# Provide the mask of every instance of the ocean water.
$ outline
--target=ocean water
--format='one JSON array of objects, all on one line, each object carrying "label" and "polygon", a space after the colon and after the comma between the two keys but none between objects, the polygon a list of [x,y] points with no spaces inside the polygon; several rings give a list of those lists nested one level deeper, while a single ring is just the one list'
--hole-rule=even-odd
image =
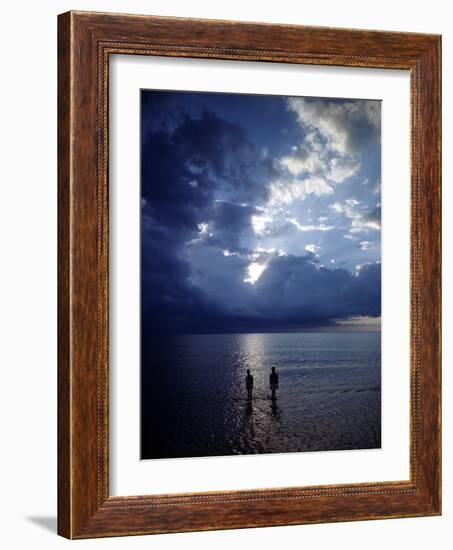
[{"label": "ocean water", "polygon": [[[244,454],[379,448],[381,444],[381,351],[380,333],[351,332],[307,333],[192,335],[145,339],[142,344],[141,447],[141,458],[220,456]],[[280,376],[276,403],[270,399],[269,374],[273,365]],[[245,383],[246,368],[254,375],[253,401],[248,404]]]}]

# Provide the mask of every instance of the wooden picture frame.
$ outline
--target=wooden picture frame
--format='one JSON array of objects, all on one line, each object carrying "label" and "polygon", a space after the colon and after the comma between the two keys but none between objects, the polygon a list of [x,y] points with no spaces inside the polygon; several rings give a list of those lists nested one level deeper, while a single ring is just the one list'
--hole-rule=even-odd
[{"label": "wooden picture frame", "polygon": [[[439,515],[441,511],[441,239],[441,38],[437,35],[340,29],[81,12],[68,12],[58,18],[58,118],[58,246],[59,262],[58,285],[59,300],[58,323],[58,533],[68,538],[81,538],[388,518]],[[359,484],[148,496],[116,497],[109,496],[109,456],[108,265],[108,104],[109,58],[110,54],[207,58],[410,70],[411,93],[411,269],[410,480]]]}]

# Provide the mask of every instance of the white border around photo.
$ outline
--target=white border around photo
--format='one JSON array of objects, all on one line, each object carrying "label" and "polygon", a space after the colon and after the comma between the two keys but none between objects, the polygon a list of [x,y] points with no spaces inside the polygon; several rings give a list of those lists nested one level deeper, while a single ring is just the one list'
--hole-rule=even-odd
[{"label": "white border around photo", "polygon": [[[409,72],[403,71],[306,66],[276,63],[261,63],[136,56],[110,56],[110,189],[110,495],[132,495],[271,488],[328,484],[409,480],[409,399],[410,395],[409,376],[409,318],[410,144]],[[140,460],[140,88],[159,89],[373,99],[382,99],[382,421],[382,448],[374,450],[337,451],[179,459]]]}]

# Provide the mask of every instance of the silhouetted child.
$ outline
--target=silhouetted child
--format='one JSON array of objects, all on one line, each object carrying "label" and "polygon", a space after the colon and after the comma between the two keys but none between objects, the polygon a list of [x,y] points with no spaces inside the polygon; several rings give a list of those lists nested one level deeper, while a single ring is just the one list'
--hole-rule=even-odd
[{"label": "silhouetted child", "polygon": [[271,397],[274,402],[276,399],[276,389],[278,389],[278,375],[275,369],[275,367],[272,367],[270,377],[269,375],[271,393]]},{"label": "silhouetted child", "polygon": [[253,376],[250,374],[250,370],[248,369],[247,368],[247,373],[245,379],[245,383],[247,391],[247,396],[249,401],[253,400],[252,399],[253,380]]}]

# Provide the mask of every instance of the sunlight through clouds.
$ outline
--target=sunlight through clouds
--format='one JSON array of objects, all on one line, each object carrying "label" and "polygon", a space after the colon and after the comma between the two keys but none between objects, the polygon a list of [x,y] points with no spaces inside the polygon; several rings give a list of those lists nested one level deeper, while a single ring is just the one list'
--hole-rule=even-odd
[{"label": "sunlight through clouds", "polygon": [[253,230],[256,235],[266,235],[266,229],[267,225],[273,221],[273,218],[267,215],[263,214],[264,215],[253,215],[251,218],[251,222]]},{"label": "sunlight through clouds", "polygon": [[315,244],[308,244],[305,246],[305,250],[310,253],[318,257],[319,257],[319,255],[318,253],[321,249],[321,247]]},{"label": "sunlight through clouds", "polygon": [[247,269],[247,274],[248,274],[246,278],[244,278],[244,282],[252,284],[255,284],[258,280],[266,268],[267,267],[265,264],[261,264],[254,262],[249,265]]},{"label": "sunlight through clouds", "polygon": [[280,181],[271,183],[270,188],[270,194],[269,205],[279,205],[283,204],[290,205],[296,200],[303,200],[308,195],[312,195],[319,196],[333,194],[333,188],[323,178],[317,177],[313,177],[303,180],[293,180],[292,182]]},{"label": "sunlight through clouds", "polygon": [[295,226],[298,230],[303,232],[320,231],[330,231],[334,229],[336,227],[332,226],[328,226],[323,223],[321,223],[317,225],[304,225],[302,224],[297,220],[293,218],[288,218],[288,222]]}]

